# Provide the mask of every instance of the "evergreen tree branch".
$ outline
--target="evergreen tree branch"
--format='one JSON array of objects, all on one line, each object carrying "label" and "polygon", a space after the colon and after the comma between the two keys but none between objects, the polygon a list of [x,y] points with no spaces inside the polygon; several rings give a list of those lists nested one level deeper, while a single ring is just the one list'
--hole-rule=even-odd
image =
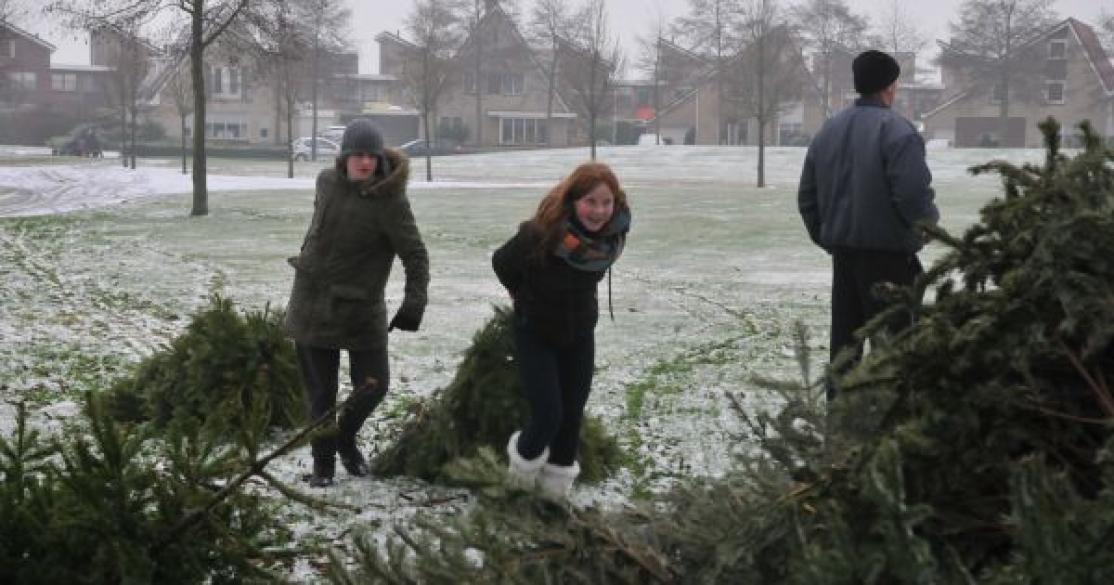
[{"label": "evergreen tree branch", "polygon": [[[248,469],[231,481],[202,508],[196,509],[182,518],[177,524],[171,527],[167,534],[151,547],[151,553],[155,555],[182,536],[185,532],[208,515],[223,501],[233,494],[251,477],[261,475],[268,464],[301,444],[315,430],[335,420],[336,413],[341,409],[347,407],[360,392],[356,391],[350,394],[344,402],[335,406],[301,430],[288,440],[263,458],[255,460]],[[359,390],[369,391],[375,388],[370,385],[364,385]]]}]

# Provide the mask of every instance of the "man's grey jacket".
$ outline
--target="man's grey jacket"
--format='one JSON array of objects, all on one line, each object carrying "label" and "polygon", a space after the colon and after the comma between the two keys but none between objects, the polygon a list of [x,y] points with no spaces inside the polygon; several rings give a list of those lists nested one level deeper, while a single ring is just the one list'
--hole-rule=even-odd
[{"label": "man's grey jacket", "polygon": [[916,253],[922,246],[922,240],[912,227],[919,221],[935,223],[939,218],[931,185],[931,174],[926,164],[924,142],[911,123],[894,112],[877,98],[860,98],[854,106],[846,109],[830,119],[812,141],[807,153],[800,181],[798,196],[799,209],[811,239],[826,250],[841,248]]}]

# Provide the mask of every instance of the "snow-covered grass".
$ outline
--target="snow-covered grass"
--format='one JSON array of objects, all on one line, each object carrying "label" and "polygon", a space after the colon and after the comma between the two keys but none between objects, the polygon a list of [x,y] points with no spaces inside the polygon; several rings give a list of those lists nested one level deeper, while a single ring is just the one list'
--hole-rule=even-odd
[{"label": "snow-covered grass", "polygon": [[[769,188],[755,189],[753,148],[603,147],[600,160],[612,164],[627,189],[635,217],[630,242],[613,275],[614,322],[609,318],[607,281],[600,285],[602,314],[597,334],[597,374],[588,410],[601,417],[632,454],[628,466],[604,485],[579,487],[575,501],[615,506],[686,476],[718,474],[728,466],[740,426],[727,403],[726,392],[739,392],[748,408],[772,407],[771,398],[748,380],[752,374],[795,376],[791,323],[801,319],[810,329],[817,360],[827,356],[828,258],[808,241],[796,210],[796,184],[804,149],[777,148],[767,150]],[[284,305],[293,276],[284,259],[297,251],[311,214],[313,177],[323,164],[298,164],[295,179],[286,179],[282,161],[210,160],[210,216],[190,219],[189,178],[178,173],[176,159],[141,160],[139,171],[120,170],[116,161],[76,161],[72,164],[13,165],[0,148],[0,386],[8,401],[24,398],[37,406],[37,423],[51,428],[72,413],[82,391],[102,388],[133,363],[173,337],[212,293],[221,293],[247,308]],[[430,303],[420,333],[391,333],[392,392],[364,427],[359,442],[371,452],[394,438],[407,406],[448,383],[473,333],[506,298],[490,269],[490,253],[529,216],[548,187],[587,156],[584,148],[435,158],[435,184],[424,183],[424,160],[415,161],[410,198],[431,255]],[[324,496],[359,507],[361,514],[319,518],[296,506],[281,506],[300,541],[339,544],[354,530],[383,531],[392,522],[426,510],[449,514],[465,504],[458,493],[408,480],[350,479],[341,472],[338,485]],[[995,179],[968,177],[966,168],[995,156],[1017,161],[1039,161],[1040,151],[938,151],[929,152],[945,227],[957,233],[976,219],[978,209],[999,191]],[[277,461],[274,473],[292,482],[309,468],[308,448]],[[402,271],[397,269],[387,295],[392,308],[401,299]],[[10,406],[0,406],[0,433],[10,428]],[[308,563],[291,570],[298,581],[311,577]],[[927,260],[942,252],[930,248]]]}]

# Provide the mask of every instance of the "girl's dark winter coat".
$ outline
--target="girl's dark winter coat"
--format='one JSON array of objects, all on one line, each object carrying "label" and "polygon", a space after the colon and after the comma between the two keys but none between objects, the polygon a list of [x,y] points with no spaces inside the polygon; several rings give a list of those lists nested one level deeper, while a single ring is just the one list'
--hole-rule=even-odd
[{"label": "girl's dark winter coat", "polygon": [[593,331],[598,319],[597,283],[603,278],[605,271],[589,271],[576,269],[551,252],[538,253],[543,235],[534,222],[521,223],[518,233],[493,254],[493,267],[500,281],[513,297],[516,315],[520,319],[544,340],[554,345],[564,346]]},{"label": "girl's dark winter coat", "polygon": [[351,182],[332,168],[322,171],[317,178],[313,217],[299,255],[288,260],[296,268],[293,289],[287,310],[286,325],[289,334],[299,343],[320,348],[365,350],[386,347],[387,325],[384,291],[395,256],[400,257],[405,270],[405,297],[398,311],[419,324],[426,306],[429,275],[429,259],[405,193],[410,163],[404,154],[389,149],[384,152],[391,172],[379,181]]}]

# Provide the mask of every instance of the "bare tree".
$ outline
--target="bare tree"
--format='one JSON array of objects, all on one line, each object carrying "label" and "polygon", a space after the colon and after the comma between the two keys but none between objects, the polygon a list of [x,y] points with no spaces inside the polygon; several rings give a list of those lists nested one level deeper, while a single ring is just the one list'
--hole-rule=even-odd
[{"label": "bare tree", "polygon": [[660,118],[656,115],[660,112],[661,102],[660,98],[661,82],[661,54],[662,46],[661,27],[659,26],[652,33],[652,38],[639,38],[639,51],[638,68],[649,76],[652,85],[651,94],[652,106],[654,110],[654,121],[655,143],[660,145]]},{"label": "bare tree", "polygon": [[430,120],[447,85],[452,71],[452,58],[459,41],[459,31],[450,0],[417,0],[412,13],[406,18],[406,26],[413,40],[413,48],[407,52],[403,66],[402,80],[414,103],[419,107],[425,141],[428,146],[426,158],[426,181],[432,181],[432,142],[430,132]]},{"label": "bare tree", "polygon": [[788,22],[775,0],[747,0],[743,7],[740,31],[743,48],[739,56],[732,62],[729,101],[739,108],[741,115],[756,120],[758,149],[757,174],[757,187],[765,187],[765,149],[767,130],[778,118],[788,103],[800,99],[803,94],[804,63]]},{"label": "bare tree", "polygon": [[813,55],[812,77],[823,102],[825,117],[832,116],[831,98],[833,58],[839,50],[853,52],[862,47],[868,40],[867,34],[869,26],[868,18],[853,13],[844,0],[808,0],[792,10],[792,21],[806,49]]},{"label": "bare tree", "polygon": [[182,174],[188,174],[188,155],[189,149],[187,141],[187,120],[193,111],[192,92],[193,92],[190,80],[181,69],[175,69],[170,75],[165,85],[166,91],[171,98],[179,118],[181,141],[180,145],[181,167]]},{"label": "bare tree", "polygon": [[739,27],[739,21],[743,5],[742,0],[689,0],[689,14],[677,19],[675,30],[694,50],[712,58],[715,64],[718,108],[717,115],[717,143],[723,143],[723,125],[724,81],[728,59],[737,52],[739,40],[735,32]]},{"label": "bare tree", "polygon": [[548,59],[546,63],[547,91],[546,120],[547,140],[551,139],[548,133],[552,127],[553,104],[556,94],[561,40],[572,36],[573,18],[568,9],[568,2],[564,0],[537,0],[534,5],[529,29],[533,38],[548,46],[550,50]]},{"label": "bare tree", "polygon": [[458,4],[455,9],[459,11],[460,15],[459,19],[465,28],[468,46],[471,51],[471,61],[475,106],[474,130],[475,142],[478,146],[483,144],[483,95],[482,87],[485,39],[483,32],[481,28],[491,0],[458,0]]},{"label": "bare tree", "polygon": [[1105,8],[1100,11],[1099,24],[1097,32],[1105,48],[1108,53],[1114,53],[1114,15],[1107,12]]},{"label": "bare tree", "polygon": [[194,103],[193,162],[193,197],[191,211],[192,216],[208,215],[208,202],[205,139],[206,96],[204,74],[204,51],[214,43],[248,6],[248,0],[54,0],[47,9],[68,14],[88,26],[94,26],[100,23],[109,23],[122,18],[150,19],[166,10],[189,19],[189,38],[188,49]]},{"label": "bare tree", "polygon": [[135,8],[100,14],[89,12],[85,5],[69,0],[58,0],[47,7],[48,11],[58,14],[70,25],[86,28],[102,39],[105,60],[113,66],[109,94],[119,113],[121,161],[122,166],[134,169],[136,165],[136,139],[140,101],[140,88],[150,69],[156,51],[143,37],[143,29],[158,12],[152,7]]},{"label": "bare tree", "polygon": [[906,0],[891,0],[880,14],[877,24],[877,35],[882,44],[883,49],[895,56],[904,53],[910,53],[916,56],[928,47],[929,40],[906,10]]},{"label": "bare tree", "polygon": [[140,94],[141,86],[150,70],[154,56],[149,44],[141,38],[142,21],[134,15],[130,16],[125,15],[113,22],[99,24],[100,32],[113,39],[113,55],[109,58],[115,69],[112,78],[112,95],[120,110],[122,166],[136,169],[138,118],[141,98]]},{"label": "bare tree", "polygon": [[319,106],[319,87],[322,76],[331,74],[331,67],[323,66],[321,57],[323,53],[333,55],[338,54],[348,47],[346,36],[347,25],[351,18],[351,11],[339,0],[299,0],[307,12],[306,16],[312,45],[312,65],[310,69],[312,114],[312,135],[314,139],[311,146],[311,159],[317,161],[318,110]]},{"label": "bare tree", "polygon": [[663,39],[666,29],[664,18],[659,5],[654,23],[649,36],[639,37],[639,55],[637,65],[639,69],[650,77],[652,85],[652,93],[651,97],[654,117],[655,144],[660,145],[661,141],[661,128],[659,115],[661,107],[661,91],[663,76],[663,65],[662,61]]},{"label": "bare tree", "polygon": [[276,83],[277,107],[285,118],[287,151],[287,172],[289,179],[294,177],[293,143],[294,137],[294,119],[298,102],[304,98],[302,78],[317,76],[307,70],[308,60],[314,44],[313,15],[309,13],[310,5],[300,0],[270,0],[265,4],[259,5],[244,16],[249,29],[246,34],[249,40],[246,46],[254,53],[260,69]]},{"label": "bare tree", "polygon": [[14,0],[0,0],[0,23],[6,23],[10,22],[16,18],[20,12],[20,8]]},{"label": "bare tree", "polygon": [[576,28],[581,32],[568,42],[569,57],[562,69],[562,76],[580,110],[587,115],[591,159],[595,161],[598,119],[610,102],[617,73],[622,69],[623,57],[619,44],[609,30],[605,0],[588,0],[575,19],[580,24]]},{"label": "bare tree", "polygon": [[1033,90],[1028,80],[1039,80],[1044,61],[1029,54],[1027,44],[1054,23],[1055,16],[1051,8],[1054,0],[965,0],[960,10],[958,22],[951,24],[952,39],[943,48],[939,61],[941,65],[963,72],[968,89],[984,89],[999,103],[999,140],[1005,142],[1008,135],[1010,105],[1015,93],[1026,94]]}]

